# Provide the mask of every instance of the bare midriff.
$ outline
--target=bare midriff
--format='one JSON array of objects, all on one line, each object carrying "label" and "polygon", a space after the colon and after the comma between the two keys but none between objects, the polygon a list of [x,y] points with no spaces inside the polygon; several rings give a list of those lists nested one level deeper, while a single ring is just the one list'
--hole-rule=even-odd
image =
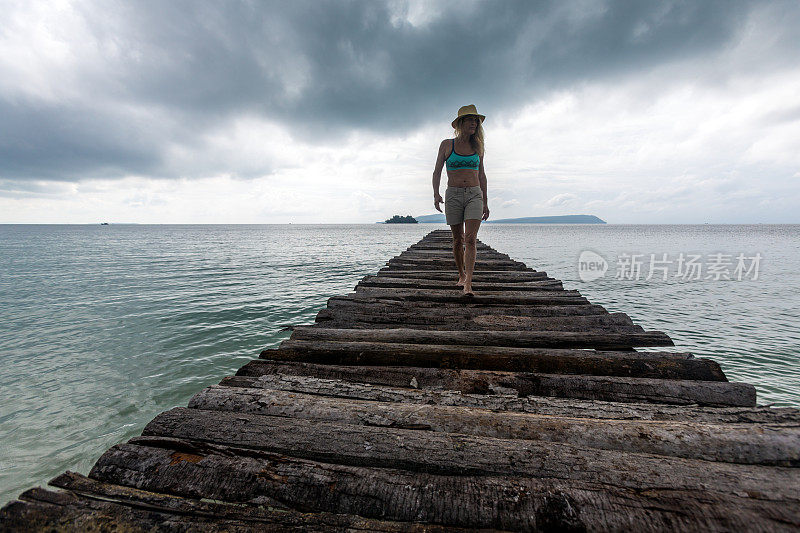
[{"label": "bare midriff", "polygon": [[479,186],[480,184],[477,170],[469,169],[458,169],[454,170],[447,170],[448,182],[448,186],[453,187],[468,187]]}]

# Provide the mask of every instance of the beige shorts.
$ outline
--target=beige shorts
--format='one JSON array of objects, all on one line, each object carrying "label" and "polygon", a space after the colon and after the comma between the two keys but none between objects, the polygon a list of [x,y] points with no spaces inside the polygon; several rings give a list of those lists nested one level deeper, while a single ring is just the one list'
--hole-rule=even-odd
[{"label": "beige shorts", "polygon": [[483,216],[483,206],[482,191],[480,186],[464,187],[454,187],[448,186],[445,193],[445,207],[446,223],[449,225],[457,225],[462,223],[466,220],[476,219],[481,220]]}]

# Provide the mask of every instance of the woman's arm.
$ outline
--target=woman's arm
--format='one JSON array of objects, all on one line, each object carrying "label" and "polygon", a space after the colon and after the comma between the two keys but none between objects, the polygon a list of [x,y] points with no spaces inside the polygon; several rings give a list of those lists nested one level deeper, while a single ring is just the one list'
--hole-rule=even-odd
[{"label": "woman's arm", "polygon": [[484,157],[481,156],[479,166],[479,183],[482,191],[483,201],[483,215],[482,219],[487,220],[489,216],[488,201],[487,180],[486,175],[484,171]]},{"label": "woman's arm", "polygon": [[434,194],[434,206],[440,213],[442,211],[439,205],[443,200],[439,193],[442,170],[445,162],[446,140],[443,140],[440,145],[433,173],[433,178],[432,182]]}]

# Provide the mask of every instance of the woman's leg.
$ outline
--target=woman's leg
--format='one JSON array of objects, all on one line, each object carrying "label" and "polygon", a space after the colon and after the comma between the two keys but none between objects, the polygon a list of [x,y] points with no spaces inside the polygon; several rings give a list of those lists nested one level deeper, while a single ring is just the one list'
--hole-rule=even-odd
[{"label": "woman's leg", "polygon": [[459,276],[458,285],[463,285],[466,279],[464,263],[464,223],[454,225],[450,225],[453,236],[453,252],[457,268],[459,272]]},{"label": "woman's leg", "polygon": [[480,219],[467,219],[465,222],[465,234],[464,239],[465,243],[464,258],[464,264],[466,277],[463,290],[465,295],[474,294],[471,286],[476,258],[476,245],[477,235],[481,221]]}]

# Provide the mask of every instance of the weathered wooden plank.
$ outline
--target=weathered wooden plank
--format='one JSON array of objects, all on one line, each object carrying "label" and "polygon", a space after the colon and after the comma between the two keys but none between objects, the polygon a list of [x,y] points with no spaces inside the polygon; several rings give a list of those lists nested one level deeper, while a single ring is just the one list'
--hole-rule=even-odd
[{"label": "weathered wooden plank", "polygon": [[[706,531],[774,531],[800,524],[797,509],[771,501],[759,500],[744,493],[729,495],[713,490],[673,490],[656,487],[646,491],[632,491],[595,483],[543,478],[510,478],[479,476],[449,476],[407,472],[402,470],[335,465],[255,451],[239,456],[234,448],[162,438],[152,438],[138,443],[115,446],[101,458],[92,473],[92,477],[113,480],[148,490],[167,486],[172,493],[203,494],[206,498],[242,502],[254,502],[265,496],[283,501],[296,508],[350,514],[394,520],[532,531],[629,531],[701,530]],[[200,461],[175,461],[176,454],[194,454]]]},{"label": "weathered wooden plank", "polygon": [[[376,298],[402,296],[400,297],[450,294],[454,291],[459,291],[463,288],[456,285],[448,286],[440,285],[434,288],[422,288],[409,286],[403,287],[396,287],[368,285],[359,284],[355,288],[356,292],[367,294],[374,294]],[[546,296],[550,298],[574,298],[582,296],[579,290],[569,289],[530,287],[526,290],[520,291],[504,287],[498,290],[485,290],[480,292],[484,296],[503,296],[521,298],[541,296]]]},{"label": "weathered wooden plank", "polygon": [[[445,245],[452,243],[453,239],[452,233],[449,234],[445,233],[449,230],[442,230],[445,232],[441,233],[435,232],[436,233],[429,234],[422,238],[417,244],[424,243],[442,243]],[[476,238],[476,244],[487,246],[489,246],[484,243],[478,238]]]},{"label": "weathered wooden plank", "polygon": [[[447,248],[438,250],[404,250],[397,255],[390,259],[390,261],[404,260],[408,259],[413,261],[420,259],[425,260],[429,259],[436,260],[440,259],[451,260],[454,258],[452,246]],[[489,261],[509,262],[517,264],[521,262],[513,259],[507,254],[502,253],[490,248],[478,248],[475,252],[476,258],[483,258]]]},{"label": "weathered wooden plank", "polygon": [[573,331],[606,330],[617,331],[644,331],[642,327],[634,325],[629,317],[623,313],[614,313],[606,315],[588,315],[545,317],[524,317],[482,314],[475,316],[452,316],[445,314],[432,314],[419,312],[390,312],[372,313],[367,310],[350,309],[344,310],[323,308],[318,313],[315,319],[319,327],[350,328],[396,328],[402,326],[424,329],[460,331],[465,330],[482,330],[533,331],[550,330]]},{"label": "weathered wooden plank", "polygon": [[[457,280],[459,276],[459,272],[454,269],[421,270],[399,269],[384,267],[378,271],[377,276],[384,276],[396,278],[401,277],[405,277],[421,279],[442,280]],[[554,279],[547,276],[546,272],[528,271],[479,271],[473,273],[473,281],[493,281],[504,282],[527,281],[545,280]]]},{"label": "weathered wooden plank", "polygon": [[[430,280],[415,278],[397,278],[374,276],[365,276],[358,284],[358,286],[369,287],[389,287],[423,289],[449,289],[454,290],[460,288],[456,284],[456,280]],[[495,291],[510,290],[521,291],[564,290],[561,282],[557,280],[546,280],[512,283],[499,283],[473,282],[474,290]]]},{"label": "weathered wooden plank", "polygon": [[800,466],[800,424],[713,424],[693,422],[606,420],[559,417],[512,412],[499,413],[488,410],[453,406],[422,405],[337,398],[260,388],[240,388],[213,385],[196,394],[189,402],[189,408],[228,411],[379,427],[413,429],[509,439],[543,440],[593,448],[660,455],[721,462],[786,466]]},{"label": "weathered wooden plank", "polygon": [[[448,265],[451,267],[455,265],[454,253],[451,251],[448,253],[435,253],[405,252],[389,260],[386,264],[390,265],[395,262],[408,263],[420,263],[424,264],[435,263],[440,263]],[[523,263],[514,260],[505,255],[494,252],[479,252],[476,253],[476,262],[497,265],[501,269],[505,268],[504,265],[518,265]]]},{"label": "weathered wooden plank", "polygon": [[[449,228],[445,228],[431,231],[431,232],[423,237],[420,242],[425,242],[442,241],[446,242],[452,239],[452,233]],[[476,242],[481,242],[479,238],[476,238]]]},{"label": "weathered wooden plank", "polygon": [[420,319],[412,320],[398,319],[394,320],[378,317],[352,317],[326,318],[326,314],[321,310],[315,319],[315,323],[293,324],[288,330],[292,330],[296,327],[315,327],[345,329],[392,329],[403,326],[421,330],[476,331],[500,330],[509,331],[574,331],[622,333],[643,331],[642,326],[608,325],[583,326],[567,323],[547,325],[540,325],[534,324],[526,328],[502,323],[492,324],[483,324],[479,322],[454,322],[438,324],[432,323],[423,323]]},{"label": "weathered wooden plank", "polygon": [[[248,532],[263,531],[274,532],[286,530],[286,525],[272,526],[266,522],[236,520],[171,513],[138,506],[130,506],[91,497],[82,497],[69,492],[53,492],[37,488],[26,491],[17,501],[11,502],[0,510],[0,523],[4,532],[73,532],[77,533],[106,531],[140,533],[151,531],[227,531]],[[299,526],[303,522],[297,521],[292,525]]]},{"label": "weathered wooden plank", "polygon": [[[426,324],[471,324],[489,326],[493,324],[507,328],[523,330],[550,329],[546,326],[571,325],[587,327],[605,325],[631,326],[635,325],[630,317],[624,313],[573,314],[568,312],[575,306],[562,306],[556,310],[551,310],[550,314],[537,316],[507,315],[500,311],[491,313],[496,308],[472,308],[453,309],[449,313],[437,307],[398,306],[394,305],[373,306],[352,305],[350,306],[335,306],[321,309],[318,313],[319,318],[331,320],[335,319],[368,322],[381,322],[398,321],[413,324],[419,323]],[[563,309],[565,314],[554,314]],[[536,324],[543,327],[536,328]]]},{"label": "weathered wooden plank", "polygon": [[[453,247],[446,248],[409,248],[402,252],[397,257],[411,257],[450,258],[454,257]],[[477,247],[476,252],[476,256],[481,257],[497,258],[502,259],[512,259],[509,255],[490,248]],[[462,254],[465,248],[462,244]]]},{"label": "weathered wooden plank", "polygon": [[[431,250],[409,249],[400,253],[396,258],[404,259],[409,258],[414,259],[418,258],[423,259],[454,259],[454,253],[452,248],[447,249]],[[476,250],[476,257],[488,259],[512,260],[508,254],[502,253],[492,249],[483,249],[481,248]],[[462,251],[464,250],[462,245]]]},{"label": "weathered wooden plank", "polygon": [[758,493],[760,499],[796,505],[800,514],[800,469],[770,466],[721,463],[648,454],[613,451],[539,440],[518,440],[382,427],[379,432],[374,428],[356,425],[260,415],[181,408],[174,408],[159,415],[144,428],[143,437],[165,437],[214,443],[345,465],[393,468],[446,475],[466,475],[544,477],[607,484],[636,490],[665,489],[700,491],[707,488],[709,478],[715,480],[715,491],[733,496],[742,493]]},{"label": "weathered wooden plank", "polygon": [[[421,289],[410,287],[377,287],[358,284],[355,289],[357,293],[384,298],[412,298],[429,300],[438,296],[452,296],[454,292],[461,291],[463,287],[440,287],[433,289]],[[497,291],[481,291],[481,297],[503,297],[523,300],[527,298],[536,299],[542,297],[553,299],[561,298],[571,300],[582,297],[578,290],[537,290],[519,291],[506,289]]]},{"label": "weathered wooden plank", "polygon": [[[421,247],[440,247],[446,249],[452,247],[454,242],[452,236],[450,236],[445,238],[428,240],[424,239],[408,247],[411,249]],[[482,247],[494,250],[494,248],[484,243],[477,239],[476,242],[476,247]],[[466,242],[462,240],[462,247],[466,247]]]},{"label": "weathered wooden plank", "polygon": [[[599,350],[594,352],[544,347],[498,347],[459,345],[432,345],[409,343],[351,341],[347,338],[358,338],[355,333],[380,334],[388,330],[340,330],[349,332],[347,336],[303,336],[293,337],[296,333],[309,329],[301,326],[294,329],[292,338],[283,342],[279,348],[262,350],[260,357],[267,359],[345,365],[399,366],[496,370],[558,374],[574,374],[711,381],[727,381],[718,364],[710,359],[678,359],[653,356],[646,352],[634,352]],[[423,331],[419,333],[437,333],[437,331]],[[315,327],[313,331],[325,331]]]},{"label": "weathered wooden plank", "polygon": [[413,313],[415,309],[421,313],[435,315],[472,317],[480,315],[523,316],[529,317],[542,316],[609,315],[608,311],[601,306],[595,304],[571,305],[547,305],[525,306],[472,303],[468,300],[450,303],[446,302],[406,301],[357,296],[352,296],[335,296],[328,299],[327,306],[332,309],[341,309],[358,310],[376,314],[384,312],[408,312]]},{"label": "weathered wooden plank", "polygon": [[[412,246],[406,249],[399,255],[394,257],[404,257],[407,255],[415,255],[423,257],[436,257],[453,258],[453,247],[450,245],[446,246],[434,245],[426,245],[424,246]],[[512,259],[510,255],[502,253],[494,249],[487,246],[478,246],[476,249],[476,255],[483,255],[507,259]],[[466,247],[462,246],[462,254]]]},{"label": "weathered wooden plank", "polygon": [[[406,252],[389,260],[386,264],[390,266],[396,262],[403,263],[417,263],[425,265],[436,263],[440,263],[447,268],[455,268],[455,261],[453,252],[448,253],[430,253]],[[496,265],[498,270],[502,270],[506,269],[506,265],[520,265],[522,263],[493,252],[478,252],[476,255],[476,262],[488,265]]]},{"label": "weathered wooden plank", "polygon": [[[415,258],[411,257],[403,258],[399,257],[388,260],[386,264],[391,267],[399,266],[400,267],[415,266],[424,267],[453,267],[455,263],[454,257],[444,258]],[[510,270],[527,271],[528,267],[523,263],[517,261],[505,259],[496,259],[480,257],[476,257],[475,267],[481,267],[480,270]]]},{"label": "weathered wooden plank", "polygon": [[[430,246],[422,248],[410,248],[398,255],[394,259],[407,257],[453,259],[454,253],[452,246],[444,247],[434,247]],[[476,251],[476,257],[483,257],[496,259],[513,260],[508,254],[504,254],[490,248],[484,248],[478,247]],[[462,246],[462,254],[464,249]]]},{"label": "weathered wooden plank", "polygon": [[674,346],[672,341],[664,332],[648,331],[641,333],[625,333],[621,334],[548,331],[477,331],[468,333],[457,331],[427,331],[404,328],[363,331],[358,330],[308,327],[301,327],[294,330],[291,339],[302,340],[401,343],[447,345],[565,348],[591,348],[600,349],[624,346]]},{"label": "weathered wooden plank", "polygon": [[[576,356],[570,353],[559,354],[551,351],[538,354],[532,350],[523,354],[495,351],[490,352],[485,348],[475,346],[474,351],[464,350],[453,350],[448,346],[431,346],[397,343],[393,346],[365,343],[363,348],[353,349],[350,345],[312,340],[301,344],[293,341],[284,341],[280,348],[263,350],[259,356],[264,359],[337,365],[402,366],[417,367],[497,370],[554,374],[572,374],[709,381],[727,381],[717,362],[706,359],[686,359],[639,357],[637,352],[631,352],[632,357],[627,358],[616,355],[598,354]],[[379,333],[386,330],[347,330],[357,332]]]},{"label": "weathered wooden plank", "polygon": [[[453,235],[443,235],[441,236],[434,236],[430,238],[426,237],[417,243],[411,246],[444,246],[442,247],[452,246],[453,242]],[[490,246],[484,243],[480,239],[476,239],[476,246],[485,246],[491,248]]]},{"label": "weathered wooden plank", "polygon": [[[395,261],[387,262],[391,270],[397,270],[416,271],[422,269],[436,269],[453,268],[455,264],[454,260],[452,261],[402,261],[399,260]],[[531,272],[533,271],[521,263],[492,262],[484,261],[476,261],[474,268],[475,271],[508,271]]]},{"label": "weathered wooden plank", "polygon": [[[401,359],[411,352],[455,357],[474,355],[477,348],[483,356],[506,356],[521,359],[531,357],[571,357],[575,359],[582,359],[588,357],[598,357],[623,360],[644,360],[655,362],[662,360],[683,360],[704,361],[704,359],[697,359],[689,352],[641,351],[615,350],[598,350],[575,348],[521,347],[491,346],[479,347],[468,345],[437,345],[410,343],[402,343],[314,339],[299,339],[292,338],[282,341],[279,349],[316,350],[351,352],[364,352],[371,351],[398,355]],[[270,353],[276,349],[271,348],[263,351]]]},{"label": "weathered wooden plank", "polygon": [[[447,250],[453,246],[453,241],[452,236],[448,239],[443,239],[437,242],[433,241],[421,240],[414,244],[410,245],[407,249],[413,249],[421,247],[435,247],[437,246]],[[494,248],[482,242],[478,239],[476,242],[476,247],[483,247],[494,250]],[[462,247],[466,247],[466,243],[462,241]]]},{"label": "weathered wooden plank", "polygon": [[308,513],[289,509],[272,499],[269,504],[232,504],[219,501],[215,502],[151,492],[97,481],[72,472],[68,472],[51,481],[52,485],[70,489],[61,493],[37,488],[25,492],[17,502],[12,502],[0,511],[0,518],[6,531],[54,531],[65,532],[108,531],[140,532],[151,531],[192,531],[283,532],[289,530],[331,530],[396,532],[461,531],[466,530],[439,526],[377,520],[351,515],[328,513]]},{"label": "weathered wooden plank", "polygon": [[[471,407],[499,411],[513,411],[561,417],[583,417],[605,419],[672,420],[717,423],[800,423],[800,410],[751,405],[739,407],[706,407],[689,403],[673,390],[667,389],[672,398],[655,398],[656,402],[671,401],[677,405],[641,403],[647,401],[646,392],[641,394],[637,403],[591,399],[526,396],[518,392],[529,377],[546,381],[546,375],[537,375],[465,370],[412,369],[400,367],[343,367],[263,360],[255,360],[242,367],[235,376],[224,378],[220,385],[230,386],[259,387],[355,399]],[[720,388],[734,386],[753,387],[748,384],[735,383],[650,380],[652,386],[675,383],[702,388]],[[623,387],[630,378],[585,378],[605,386],[616,385]],[[642,379],[629,388],[643,388]],[[626,402],[632,402],[638,397],[631,394]]]},{"label": "weathered wooden plank", "polygon": [[395,311],[402,309],[410,310],[417,309],[430,313],[448,314],[454,312],[493,314],[520,316],[553,316],[557,314],[564,315],[609,314],[601,305],[586,303],[579,304],[571,303],[564,304],[563,298],[552,304],[544,304],[526,307],[515,304],[487,302],[483,300],[466,299],[440,302],[421,300],[411,300],[377,297],[353,292],[346,295],[332,296],[328,301],[328,308],[351,306],[349,307],[365,308],[369,306],[377,312],[384,310]]},{"label": "weathered wooden plank", "polygon": [[466,296],[458,291],[440,291],[436,293],[432,291],[408,291],[402,292],[376,289],[372,290],[358,290],[351,295],[354,299],[363,298],[377,298],[387,300],[414,302],[428,302],[444,304],[461,304],[470,303],[480,305],[518,305],[522,306],[545,305],[585,305],[590,304],[585,297],[570,295],[559,295],[552,292],[546,293],[519,293],[520,296],[509,295],[504,293],[488,294],[477,292],[472,296]]}]

